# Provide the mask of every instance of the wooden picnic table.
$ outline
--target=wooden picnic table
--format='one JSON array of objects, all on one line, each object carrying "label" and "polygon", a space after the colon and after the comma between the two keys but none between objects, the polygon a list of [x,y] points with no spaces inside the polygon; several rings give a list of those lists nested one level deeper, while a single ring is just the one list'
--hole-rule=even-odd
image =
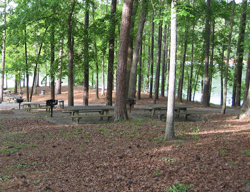
[{"label": "wooden picnic table", "polygon": [[[99,105],[97,106],[69,106],[65,112],[69,112],[71,115],[72,121],[77,120],[77,123],[79,123],[79,121],[81,118],[88,117],[101,117],[101,121],[103,118],[104,117],[108,117],[108,119],[114,115],[109,114],[109,111],[114,110],[114,106]],[[83,113],[81,116],[80,113]],[[98,112],[97,113],[97,114],[94,113]]]},{"label": "wooden picnic table", "polygon": [[23,97],[20,95],[11,95],[13,96],[9,96],[5,97],[5,100],[6,98],[9,103],[11,102],[15,102],[17,98],[18,99],[21,99]]},{"label": "wooden picnic table", "polygon": [[23,109],[27,109],[27,111],[30,111],[32,109],[41,109],[45,107],[46,107],[46,111],[47,111],[47,107],[45,102],[22,102],[21,106]]},{"label": "wooden picnic table", "polygon": [[[148,105],[135,105],[135,108],[140,109],[147,110],[151,112],[151,118],[155,118],[154,117],[156,113],[161,113],[161,111],[166,111],[167,109],[167,104],[150,104]],[[179,117],[179,116],[182,110],[183,112],[185,116],[186,119],[186,115],[185,114],[187,114],[187,109],[191,107],[190,106],[184,105],[175,105],[174,111],[175,111],[177,117]]]}]

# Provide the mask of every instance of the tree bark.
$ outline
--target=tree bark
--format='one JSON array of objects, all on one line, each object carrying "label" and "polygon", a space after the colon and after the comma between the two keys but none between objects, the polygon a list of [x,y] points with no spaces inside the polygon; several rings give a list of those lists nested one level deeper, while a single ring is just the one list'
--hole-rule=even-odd
[{"label": "tree bark", "polygon": [[250,48],[249,46],[248,60],[247,64],[247,68],[245,82],[244,98],[244,104],[247,99],[247,97],[249,89],[250,74]]},{"label": "tree bark", "polygon": [[249,88],[247,98],[242,107],[239,115],[239,119],[244,119],[242,118],[249,117],[250,115],[250,90]]},{"label": "tree bark", "polygon": [[89,52],[88,54],[89,48],[88,28],[89,26],[89,0],[86,1],[85,15],[85,19],[84,34],[84,68],[84,84],[83,88],[84,93],[83,94],[83,104],[86,106],[88,106],[89,92]]},{"label": "tree bark", "polygon": [[[55,53],[55,31],[54,24],[52,24],[51,31],[51,42],[50,40],[51,46],[51,55],[50,70],[50,76],[51,82],[50,86],[51,92],[51,99],[55,99],[55,76],[54,69]],[[38,74],[39,76],[39,73]]]},{"label": "tree bark", "polygon": [[[194,58],[194,38],[192,34],[192,42],[191,55],[191,59],[190,74],[189,82],[188,85],[189,83],[188,90],[188,101],[191,101],[192,95],[192,91],[193,75],[193,68],[194,64],[193,66]],[[193,33],[194,31],[194,24],[193,26]]]},{"label": "tree bark", "polygon": [[247,0],[244,0],[242,4],[242,12],[243,10],[241,17],[240,23],[240,27],[239,31],[240,31],[238,40],[237,51],[237,64],[236,69],[237,67],[236,84],[236,106],[240,106],[241,104],[241,85],[242,77],[243,61],[244,47],[243,42],[244,44],[244,39],[246,24],[247,3]]},{"label": "tree bark", "polygon": [[60,49],[58,54],[59,60],[58,70],[57,79],[56,83],[55,94],[61,94],[61,89],[62,79],[61,77],[62,73],[63,57],[63,37],[60,41]]},{"label": "tree bark", "polygon": [[207,13],[206,17],[205,32],[205,83],[204,88],[203,97],[202,101],[204,106],[206,107],[210,106],[209,99],[209,89],[210,85],[209,68],[209,60],[210,42],[210,30],[211,26],[210,21],[211,23],[210,12],[210,0],[207,0]]},{"label": "tree bark", "polygon": [[163,49],[162,64],[162,68],[161,83],[161,96],[164,97],[165,95],[165,79],[167,66],[167,62],[166,61],[168,52],[167,37],[168,32],[169,28],[169,24],[167,28],[167,25],[165,25],[164,30],[163,45]]},{"label": "tree bark", "polygon": [[[131,70],[133,59],[133,49],[134,41],[134,37],[133,33],[130,32],[128,42],[129,42],[128,45],[128,52],[127,67],[126,84],[126,96],[129,97],[128,95],[129,87],[130,76]],[[137,13],[138,5],[138,0],[135,0],[133,3],[132,13],[131,17],[130,30],[131,31],[134,29],[136,13]]]},{"label": "tree bark", "polygon": [[147,72],[146,87],[146,92],[149,93],[149,88],[150,74],[149,76],[150,72],[150,46],[148,46],[148,59]]},{"label": "tree bark", "polygon": [[151,42],[151,59],[150,57],[151,64],[150,79],[150,87],[149,98],[152,98],[153,94],[153,78],[154,68],[153,70],[154,64],[154,12],[151,14],[153,14],[152,19],[152,27]]},{"label": "tree bark", "polygon": [[27,101],[30,101],[29,92],[29,73],[28,58],[27,43],[27,37],[26,24],[25,27],[25,32],[24,30],[25,34],[24,40],[25,46],[25,64],[26,80],[26,97]]},{"label": "tree bark", "polygon": [[120,32],[118,61],[117,76],[116,96],[115,115],[115,120],[119,120],[128,119],[127,111],[126,106],[125,99],[126,95],[125,91],[126,75],[127,66],[128,46],[128,41],[130,28],[131,18],[133,0],[125,0],[123,4],[122,19]]},{"label": "tree bark", "polygon": [[[39,50],[38,52],[36,61],[34,71],[33,81],[31,89],[29,101],[32,101],[32,98],[36,81],[37,71],[40,57],[43,44],[43,39],[40,44]],[[44,33],[44,37],[46,33],[48,28],[47,27]]]},{"label": "tree bark", "polygon": [[184,73],[185,67],[186,55],[187,45],[188,47],[187,37],[188,33],[187,28],[186,26],[185,36],[184,49],[183,53],[183,57],[181,65],[181,76],[179,80],[178,91],[178,99],[181,103],[182,101],[182,95],[183,89]]},{"label": "tree bark", "polygon": [[142,43],[142,38],[144,26],[146,19],[147,11],[147,7],[148,3],[147,0],[143,0],[142,3],[142,9],[140,19],[138,26],[138,29],[136,38],[135,47],[133,52],[133,56],[132,65],[130,73],[129,83],[128,98],[134,99],[135,98],[136,88],[137,70],[137,65],[139,58],[139,51],[141,47]]},{"label": "tree bark", "polygon": [[137,99],[140,100],[141,99],[141,95],[142,83],[142,78],[143,80],[142,75],[142,46],[141,44],[140,53],[139,68],[138,80],[138,84]]},{"label": "tree bark", "polygon": [[[155,78],[155,85],[154,89],[155,87],[154,94],[154,104],[156,104],[156,102],[159,98],[159,86],[160,70],[161,60],[162,44],[162,22],[159,23],[158,40],[158,49],[157,64]],[[161,11],[160,12],[161,14]]]},{"label": "tree bark", "polygon": [[[3,29],[2,44],[2,59],[1,57],[2,61],[1,64],[0,81],[0,103],[4,102],[3,101],[3,97],[4,81],[5,65],[5,52],[6,46],[5,48],[6,40],[6,29]],[[3,25],[7,24],[6,23],[6,10],[7,4],[6,0],[4,2],[3,19]]]},{"label": "tree bark", "polygon": [[171,44],[170,59],[169,78],[169,86],[168,95],[167,112],[166,123],[165,136],[165,140],[173,138],[175,136],[174,127],[174,117],[175,97],[175,84],[176,64],[177,44],[177,25],[176,12],[176,8],[177,0],[172,0],[171,7]]},{"label": "tree bark", "polygon": [[109,51],[108,68],[108,75],[107,90],[106,101],[106,105],[111,105],[112,107],[112,94],[113,88],[114,64],[114,57],[115,39],[115,33],[116,21],[115,17],[117,0],[112,0],[111,9],[110,30],[109,42]]},{"label": "tree bark", "polygon": [[212,83],[213,69],[213,65],[214,49],[214,34],[215,22],[213,19],[211,26],[211,40],[210,53],[211,51],[210,59],[209,74],[209,80],[210,78],[209,85],[209,91],[208,100],[210,101],[211,94],[212,90]]},{"label": "tree bark", "polygon": [[70,11],[68,15],[68,60],[69,64],[68,65],[68,106],[74,106],[74,75],[73,71],[74,63],[74,45],[72,32],[73,28],[73,20],[72,18],[75,6],[75,0],[71,0],[70,5],[71,6]]}]

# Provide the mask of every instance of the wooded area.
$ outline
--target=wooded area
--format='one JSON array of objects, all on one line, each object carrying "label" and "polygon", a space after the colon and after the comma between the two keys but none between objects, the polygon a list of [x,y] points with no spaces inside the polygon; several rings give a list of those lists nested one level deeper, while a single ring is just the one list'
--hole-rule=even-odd
[{"label": "wooded area", "polygon": [[[174,103],[176,97],[181,102],[185,100],[194,101],[196,94],[201,93],[203,106],[209,106],[214,87],[212,83],[216,78],[216,88],[220,90],[220,103],[224,114],[226,110],[226,102],[229,90],[232,94],[232,106],[241,106],[242,102],[249,106],[250,47],[249,43],[249,3],[245,0],[243,2],[210,0],[177,1],[153,0],[126,0],[122,1],[110,0],[89,0],[81,1],[45,0],[41,1],[35,0],[3,0],[1,4],[0,13],[0,19],[1,54],[0,103],[3,99],[3,89],[8,87],[7,78],[15,78],[15,92],[22,92],[22,87],[27,87],[27,101],[32,101],[32,95],[36,94],[36,86],[50,84],[51,90],[51,99],[55,98],[55,94],[60,94],[62,79],[68,79],[68,106],[74,106],[74,85],[84,85],[83,105],[88,105],[89,92],[90,88],[102,89],[102,94],[106,94],[106,105],[112,105],[112,90],[116,90],[115,111],[116,120],[127,119],[125,104],[125,98],[139,99],[142,91],[148,93],[156,104],[159,96],[168,96],[168,117],[172,125],[171,115]],[[244,114],[249,114],[249,107],[244,107]],[[32,88],[28,88],[32,80]],[[38,76],[43,76],[42,81]],[[98,98],[98,90],[95,97]]]}]

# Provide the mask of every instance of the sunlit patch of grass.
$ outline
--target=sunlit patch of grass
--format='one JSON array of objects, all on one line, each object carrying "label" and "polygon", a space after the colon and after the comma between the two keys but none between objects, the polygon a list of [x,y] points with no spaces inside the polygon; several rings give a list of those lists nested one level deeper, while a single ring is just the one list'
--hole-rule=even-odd
[{"label": "sunlit patch of grass", "polygon": [[169,158],[164,158],[164,161],[169,163],[173,163],[177,161],[177,159]]},{"label": "sunlit patch of grass", "polygon": [[244,153],[246,154],[244,155],[250,156],[250,151],[248,150],[247,149]]},{"label": "sunlit patch of grass", "polygon": [[9,178],[9,176],[7,175],[0,175],[0,182],[5,180]]},{"label": "sunlit patch of grass", "polygon": [[188,191],[188,190],[193,188],[194,186],[193,185],[179,184],[175,184],[167,188],[165,188],[165,191],[174,192],[184,192]]}]

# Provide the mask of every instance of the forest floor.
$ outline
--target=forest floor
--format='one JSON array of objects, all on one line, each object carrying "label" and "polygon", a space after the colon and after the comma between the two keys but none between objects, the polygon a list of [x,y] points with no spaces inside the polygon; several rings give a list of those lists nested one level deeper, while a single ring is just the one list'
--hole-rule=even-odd
[{"label": "forest floor", "polygon": [[[6,192],[28,192],[32,191],[37,192],[51,191],[58,192],[78,191],[117,192],[126,191],[143,192],[186,191],[224,191],[228,192],[243,191],[250,192],[250,118],[240,120],[236,118],[238,109],[229,109],[226,115],[219,114],[219,107],[203,108],[197,103],[186,103],[193,106],[195,110],[200,111],[186,121],[177,118],[175,122],[175,130],[176,138],[169,141],[163,139],[165,131],[165,122],[157,119],[151,119],[148,114],[134,110],[129,115],[131,120],[121,122],[91,121],[77,125],[61,121],[60,110],[55,112],[55,118],[51,119],[46,112],[29,113],[22,110],[16,110],[17,106],[10,105],[0,109],[0,191]],[[90,104],[104,104],[106,99],[103,95],[98,101],[95,96],[95,91],[90,91]],[[75,102],[80,104],[82,100],[82,88],[75,88]],[[46,89],[46,96],[35,95],[32,101],[44,101],[49,98],[49,90]],[[153,103],[152,99],[148,99],[144,94],[142,99],[136,104],[144,104]],[[55,99],[63,99],[67,104],[67,92],[65,86],[62,94]],[[160,98],[159,103],[166,103],[166,98]]]}]

